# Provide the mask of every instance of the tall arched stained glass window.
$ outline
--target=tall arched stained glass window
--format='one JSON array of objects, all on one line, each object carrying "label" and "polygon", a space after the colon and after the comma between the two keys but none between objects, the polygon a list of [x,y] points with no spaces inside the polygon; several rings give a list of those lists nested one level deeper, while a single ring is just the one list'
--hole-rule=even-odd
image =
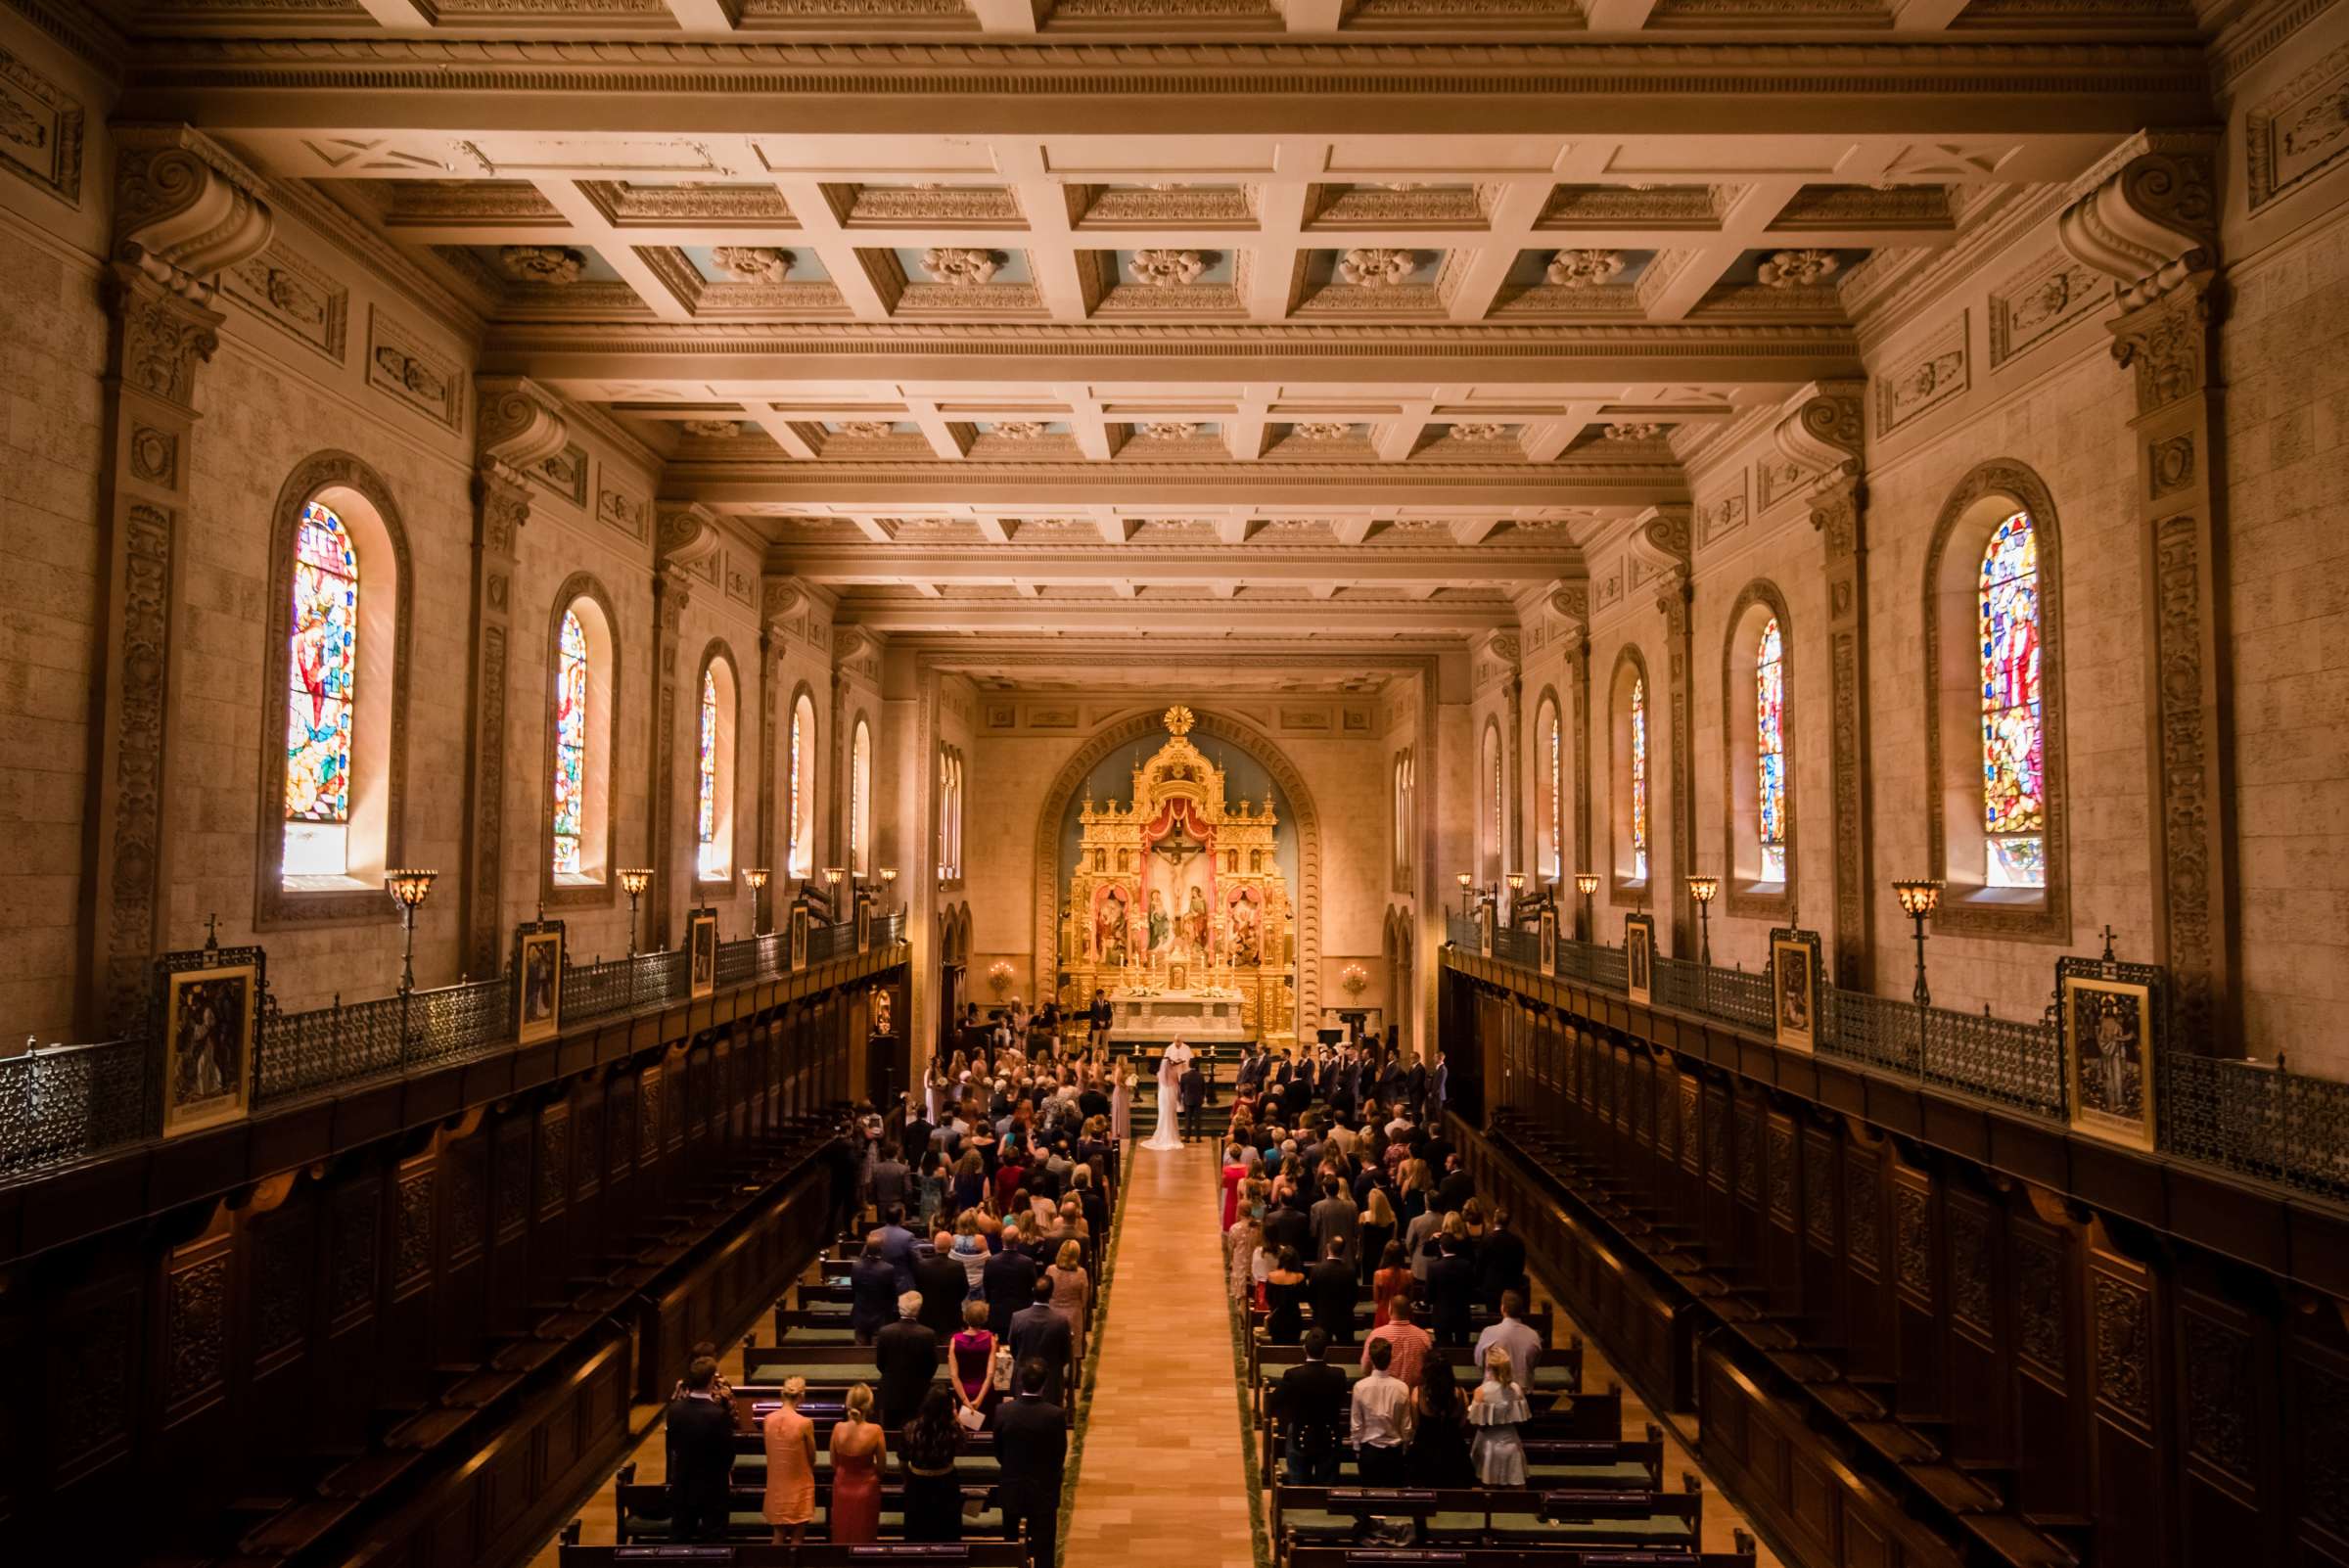
[{"label": "tall arched stained glass window", "polygon": [[1786,786],[1783,724],[1783,647],[1780,626],[1773,616],[1763,627],[1756,658],[1757,797],[1761,881],[1783,883],[1786,879]]},{"label": "tall arched stained glass window", "polygon": [[2033,520],[2028,512],[2016,511],[1998,526],[1983,556],[1979,583],[1979,616],[1986,885],[1993,887],[2038,888],[2046,884],[2044,762],[2040,668],[2039,572]]},{"label": "tall arched stained glass window", "polygon": [[[291,623],[286,817],[289,822],[345,826],[349,823],[352,724],[357,648],[358,565],[349,535],[334,510],[314,500],[305,504],[297,534]],[[307,844],[318,855],[297,866],[297,845],[289,837],[287,873],[343,873],[346,868],[341,835],[313,835]]]},{"label": "tall arched stained glass window", "polygon": [[558,642],[554,792],[553,868],[556,873],[576,875],[582,872],[582,844],[586,780],[590,658],[587,634],[576,611],[567,611],[561,623]]},{"label": "tall arched stained glass window", "polygon": [[1631,696],[1630,779],[1630,831],[1634,880],[1643,880],[1648,876],[1649,854],[1647,735],[1644,678],[1635,681]]},{"label": "tall arched stained glass window", "polygon": [[795,701],[789,734],[789,764],[790,837],[788,875],[804,878],[812,873],[813,816],[809,770],[813,738],[813,704],[804,693]]},{"label": "tall arched stained glass window", "polygon": [[707,879],[717,872],[717,767],[718,695],[714,671],[706,669],[703,674],[698,731],[697,778],[698,782],[697,839],[699,846],[700,874]]}]

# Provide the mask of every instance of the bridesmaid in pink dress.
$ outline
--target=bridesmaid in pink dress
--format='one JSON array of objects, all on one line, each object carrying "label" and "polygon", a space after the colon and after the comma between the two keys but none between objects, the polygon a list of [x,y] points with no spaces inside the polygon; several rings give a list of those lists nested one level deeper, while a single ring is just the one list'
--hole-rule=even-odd
[{"label": "bridesmaid in pink dress", "polygon": [[849,1391],[843,1418],[831,1433],[832,1488],[828,1520],[830,1541],[837,1545],[869,1545],[877,1541],[881,1499],[880,1474],[886,1455],[886,1439],[882,1427],[870,1418],[874,1398],[871,1387],[859,1382]]},{"label": "bridesmaid in pink dress", "polygon": [[774,1545],[800,1545],[806,1526],[814,1516],[814,1467],[816,1453],[813,1423],[797,1408],[806,1387],[804,1378],[793,1376],[784,1383],[779,1407],[765,1415],[762,1427],[767,1475],[761,1513],[772,1529]]}]

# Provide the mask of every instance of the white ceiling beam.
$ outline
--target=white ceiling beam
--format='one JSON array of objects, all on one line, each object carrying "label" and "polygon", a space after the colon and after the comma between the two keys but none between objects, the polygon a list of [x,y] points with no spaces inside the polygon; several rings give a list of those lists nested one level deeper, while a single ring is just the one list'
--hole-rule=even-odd
[{"label": "white ceiling beam", "polygon": [[1035,34],[1042,18],[1048,9],[1051,0],[966,0],[983,32],[993,34]]},{"label": "white ceiling beam", "polygon": [[1140,520],[1123,517],[1104,511],[1094,516],[1093,521],[1104,542],[1108,544],[1123,546],[1127,544],[1140,526]]},{"label": "white ceiling beam", "polygon": [[1535,248],[1531,233],[1550,193],[1548,181],[1511,181],[1503,187],[1489,216],[1492,235],[1479,245],[1454,252],[1454,272],[1446,310],[1452,321],[1480,322],[1489,316],[1521,250]]},{"label": "white ceiling beam", "polygon": [[1462,546],[1471,546],[1481,544],[1498,525],[1499,519],[1491,517],[1454,520],[1452,530],[1455,537]]},{"label": "white ceiling beam", "polygon": [[982,534],[991,543],[1003,544],[1011,542],[1010,527],[1002,516],[982,515],[974,519]]},{"label": "white ceiling beam", "polygon": [[1223,417],[1223,432],[1228,449],[1235,460],[1252,461],[1262,456],[1265,450],[1267,409],[1272,393],[1272,388],[1252,385],[1243,389],[1238,411]]},{"label": "white ceiling beam", "polygon": [[938,584],[924,580],[916,580],[909,584],[922,597],[936,599],[943,597],[943,591]]},{"label": "white ceiling beam", "polygon": [[360,0],[361,6],[379,26],[386,28],[430,31],[434,22],[423,8],[422,0]]},{"label": "white ceiling beam", "polygon": [[[1307,627],[1320,648],[1330,636],[1391,639],[1399,636],[1476,632],[1516,623],[1515,611],[1504,601],[1377,599],[1321,601],[1243,595],[1233,600],[1140,601],[1148,610],[1113,596],[1089,603],[1059,598],[934,601],[913,597],[843,605],[841,623],[880,632],[1040,632],[1091,639],[1148,638],[1152,647],[1171,635],[1293,637]],[[1087,646],[1084,657],[1097,657],[1098,649]]]},{"label": "white ceiling beam", "polygon": [[857,320],[882,321],[889,319],[890,307],[866,270],[858,252],[858,240],[844,230],[821,187],[826,182],[814,176],[783,176],[772,180],[801,225],[791,242],[816,251],[843,302]]},{"label": "white ceiling beam", "polygon": [[1720,232],[1695,247],[1694,254],[1663,288],[1642,297],[1649,317],[1656,321],[1679,321],[1697,305],[1747,250],[1760,248],[1767,243],[1767,231],[1805,183],[1800,178],[1776,177],[1749,181],[1724,215]]},{"label": "white ceiling beam", "polygon": [[1896,7],[1893,23],[1894,31],[1904,33],[1945,31],[1965,8],[1966,0],[1903,0]]},{"label": "white ceiling beam", "polygon": [[1366,515],[1358,517],[1345,517],[1332,520],[1332,528],[1340,543],[1349,547],[1362,544],[1378,519]]},{"label": "white ceiling beam", "polygon": [[796,429],[794,420],[771,405],[754,401],[746,405],[745,411],[748,418],[755,422],[794,460],[804,461],[815,460],[818,454]]},{"label": "white ceiling beam", "polygon": [[[1245,283],[1247,312],[1252,321],[1267,323],[1285,321],[1292,307],[1297,258],[1304,243],[1303,232],[1308,187],[1302,182],[1266,183],[1257,188],[1259,232],[1249,241],[1249,274]],[[1305,166],[1318,166],[1318,158]]]},{"label": "white ceiling beam", "polygon": [[893,542],[896,536],[895,528],[877,517],[865,515],[859,515],[850,519],[857,529],[870,541],[884,544]]},{"label": "white ceiling beam", "polygon": [[1397,414],[1374,428],[1373,438],[1378,456],[1383,462],[1399,462],[1408,458],[1420,443],[1435,405],[1433,398],[1406,402]]},{"label": "white ceiling beam", "polygon": [[1277,0],[1287,33],[1325,35],[1338,33],[1344,12],[1345,0]]},{"label": "white ceiling beam", "polygon": [[[1033,548],[1014,543],[992,550],[906,544],[877,551],[863,546],[777,544],[769,550],[769,566],[814,582],[852,586],[882,586],[901,580],[998,585],[1021,581],[1069,586],[1123,581],[1166,584],[1351,582],[1401,585],[1428,581],[1457,586],[1491,588],[1553,580],[1574,565],[1574,551],[1562,541],[1555,549],[1511,550],[1396,545],[1378,550],[1274,549],[1260,543],[1229,548],[1165,547],[1117,541],[1087,548],[1069,544]],[[1490,517],[1456,522],[1454,533],[1472,530],[1480,541],[1499,521]]]},{"label": "white ceiling beam", "polygon": [[1050,179],[1041,145],[1032,140],[1002,139],[993,144],[997,170],[1017,185],[1021,207],[1030,228],[1019,244],[1027,255],[1033,284],[1054,321],[1079,324],[1087,318],[1088,308],[1078,247],[1073,238],[1065,190]]},{"label": "white ceiling beam", "polygon": [[1585,0],[1586,27],[1589,33],[1635,32],[1644,27],[1656,0]]},{"label": "white ceiling beam", "polygon": [[734,31],[739,19],[733,13],[739,10],[739,0],[665,0],[679,28],[692,34],[725,34]]},{"label": "white ceiling beam", "polygon": [[610,227],[593,202],[570,179],[544,175],[531,181],[543,197],[563,214],[582,244],[593,249],[660,319],[680,323],[691,320],[691,304],[677,297],[623,237]]},{"label": "white ceiling beam", "polygon": [[942,414],[935,400],[909,396],[904,399],[907,418],[917,425],[937,456],[951,461],[960,461],[967,455],[961,441],[951,427],[952,423]]}]

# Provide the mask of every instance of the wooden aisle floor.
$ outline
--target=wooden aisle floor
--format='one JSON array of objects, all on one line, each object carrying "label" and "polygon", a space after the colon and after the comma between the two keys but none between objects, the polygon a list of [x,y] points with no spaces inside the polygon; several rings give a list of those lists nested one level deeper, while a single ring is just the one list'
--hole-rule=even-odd
[{"label": "wooden aisle floor", "polygon": [[1115,1282],[1098,1331],[1102,1337],[1063,1561],[1067,1568],[1253,1568],[1254,1551],[1225,1294],[1223,1249],[1217,1225],[1215,1145],[1196,1139],[1178,1153],[1134,1148],[1125,1157],[1127,1189]]}]

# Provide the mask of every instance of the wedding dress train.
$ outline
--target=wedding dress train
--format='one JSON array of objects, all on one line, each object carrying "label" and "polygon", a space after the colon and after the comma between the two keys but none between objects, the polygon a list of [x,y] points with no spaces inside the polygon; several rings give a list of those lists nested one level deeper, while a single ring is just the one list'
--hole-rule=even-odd
[{"label": "wedding dress train", "polygon": [[1163,1151],[1179,1151],[1183,1146],[1179,1131],[1180,1076],[1192,1053],[1178,1043],[1162,1055],[1157,1076],[1157,1121],[1152,1135],[1141,1147]]}]

